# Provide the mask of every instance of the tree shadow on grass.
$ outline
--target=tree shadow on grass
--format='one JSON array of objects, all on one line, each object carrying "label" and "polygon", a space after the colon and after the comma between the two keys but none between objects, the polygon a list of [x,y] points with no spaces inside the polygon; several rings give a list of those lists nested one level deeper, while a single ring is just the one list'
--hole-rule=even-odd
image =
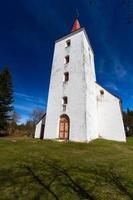
[{"label": "tree shadow on grass", "polygon": [[[25,164],[22,167],[26,169],[28,173],[32,178],[35,181],[46,191],[55,199],[58,200],[62,199],[59,192],[60,191],[59,187],[60,187],[62,191],[66,191],[69,193],[74,193],[76,197],[76,199],[84,199],[93,200],[100,199],[96,193],[97,188],[101,183],[102,181],[102,185],[106,187],[106,186],[115,188],[116,192],[121,195],[128,199],[133,200],[133,192],[130,191],[124,183],[124,177],[123,177],[117,172],[116,172],[112,166],[108,169],[105,169],[104,166],[97,166],[97,168],[89,169],[85,169],[78,167],[72,167],[68,168],[64,167],[61,163],[56,160],[42,161],[42,166],[44,166],[44,173],[40,175],[36,173],[35,169],[32,168],[32,167]],[[87,187],[87,181],[85,181],[84,177],[89,175],[93,175],[93,182],[91,186]],[[81,178],[79,178],[80,174],[85,175]],[[87,178],[89,184],[90,181],[88,177],[88,179]]]},{"label": "tree shadow on grass", "polygon": [[[81,167],[83,166],[74,167],[72,166],[68,167],[63,163],[57,160],[52,160],[43,160],[35,163],[26,164],[28,163],[19,163],[13,168],[8,169],[4,169],[0,171],[0,185],[4,190],[3,195],[3,199],[10,199],[19,199],[19,198],[23,199],[28,198],[28,200],[32,199],[36,200],[43,199],[51,200],[52,199],[58,200],[69,199],[77,200],[81,199],[88,200],[94,200],[109,199],[111,196],[111,199],[126,199],[133,200],[133,191],[132,182],[125,177],[119,172],[118,172],[113,165],[108,167],[103,165],[99,165],[92,168],[91,166]],[[7,196],[7,190],[9,193]],[[102,194],[102,190],[104,191]]]},{"label": "tree shadow on grass", "polygon": [[[62,167],[56,163],[50,161],[51,162],[46,161],[48,162],[45,162],[45,168],[47,165],[47,168],[50,173],[47,174],[48,177],[46,178],[47,180],[45,180],[44,175],[43,177],[41,177],[38,175],[36,175],[36,172],[30,167],[26,165],[23,165],[23,169],[24,167],[32,177],[34,181],[38,182],[38,184],[42,186],[49,194],[57,200],[61,199],[59,198],[60,194],[57,194],[52,188],[52,184],[54,184],[56,182],[60,187],[69,189],[75,193],[79,199],[82,199],[95,200],[95,197],[88,191],[81,186],[81,184],[80,184],[74,180],[74,179],[69,173],[66,168]],[[48,180],[49,179],[49,181],[47,181]],[[44,163],[43,164],[44,166]]]},{"label": "tree shadow on grass", "polygon": [[129,180],[128,180],[117,171],[113,165],[109,166],[109,168],[108,169],[103,166],[100,165],[96,167],[98,168],[86,170],[85,168],[84,173],[88,174],[89,173],[96,175],[96,184],[95,186],[99,185],[102,182],[100,181],[104,182],[104,185],[107,185],[116,189],[114,190],[121,195],[128,198],[128,199],[133,200],[133,181],[129,183],[132,185],[129,189],[127,182],[129,182]]}]

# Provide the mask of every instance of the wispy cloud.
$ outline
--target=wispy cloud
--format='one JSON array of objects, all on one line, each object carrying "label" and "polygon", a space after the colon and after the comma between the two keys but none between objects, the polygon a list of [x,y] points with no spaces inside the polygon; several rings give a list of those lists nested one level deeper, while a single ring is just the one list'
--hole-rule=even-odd
[{"label": "wispy cloud", "polygon": [[44,110],[46,108],[46,104],[42,98],[40,98],[28,95],[23,93],[16,92],[14,93],[15,99],[14,107],[17,113],[18,112],[20,114],[21,118],[20,123],[24,123],[29,119],[30,115],[34,109],[39,109]]},{"label": "wispy cloud", "polygon": [[14,105],[15,109],[20,110],[22,110],[24,112],[31,112],[32,111],[31,107],[30,107],[26,105],[22,105],[16,104]]},{"label": "wispy cloud", "polygon": [[127,74],[127,72],[124,66],[117,60],[115,60],[114,63],[114,71],[115,75],[119,78],[124,78]]},{"label": "wispy cloud", "polygon": [[38,98],[25,94],[17,92],[14,92],[14,93],[16,97],[28,102],[40,104],[44,105],[45,103],[43,99],[42,98]]},{"label": "wispy cloud", "polygon": [[28,119],[29,121],[29,117],[28,116],[23,114],[22,116],[21,114],[21,117],[18,123],[19,124],[23,124],[24,122],[24,125],[27,121]]},{"label": "wispy cloud", "polygon": [[110,74],[108,70],[107,72],[107,68],[105,71],[105,60],[103,59],[100,60],[99,64],[99,68],[98,73],[102,75],[107,76],[110,78],[113,78],[121,80],[127,76],[127,70],[126,70],[124,65],[119,58],[115,55],[111,58],[112,62],[110,64],[108,69],[110,70]]},{"label": "wispy cloud", "polygon": [[108,82],[105,86],[110,89],[113,90],[118,91],[119,89],[118,88],[114,83]]}]

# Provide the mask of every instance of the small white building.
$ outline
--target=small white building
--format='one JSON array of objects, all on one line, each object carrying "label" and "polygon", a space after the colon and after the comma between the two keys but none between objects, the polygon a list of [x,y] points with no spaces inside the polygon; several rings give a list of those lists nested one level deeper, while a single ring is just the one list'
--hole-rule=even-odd
[{"label": "small white building", "polygon": [[[56,41],[55,44],[54,54],[52,68],[50,83],[46,118],[44,135],[43,139],[57,139],[74,141],[87,142],[97,138],[102,138],[110,140],[122,141],[126,141],[126,139],[122,117],[121,104],[121,100],[99,85],[96,81],[94,58],[94,53],[92,49],[91,45],[86,32],[84,28],[80,28],[79,20],[76,20],[73,26],[72,32],[66,36]],[[36,127],[35,138],[40,138],[41,130],[40,121]]]}]

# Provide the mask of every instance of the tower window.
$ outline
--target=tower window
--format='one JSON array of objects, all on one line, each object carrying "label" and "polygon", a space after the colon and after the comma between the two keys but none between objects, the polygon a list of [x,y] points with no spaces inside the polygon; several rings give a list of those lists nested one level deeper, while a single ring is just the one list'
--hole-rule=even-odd
[{"label": "tower window", "polygon": [[64,82],[67,82],[69,79],[69,72],[65,72],[64,75]]},{"label": "tower window", "polygon": [[100,90],[100,94],[103,95],[104,95],[104,90]]},{"label": "tower window", "polygon": [[68,103],[68,99],[65,95],[62,100],[63,100],[63,105],[66,105]]},{"label": "tower window", "polygon": [[64,64],[68,64],[70,59],[68,54],[64,59]]},{"label": "tower window", "polygon": [[70,46],[71,44],[71,40],[67,40],[65,43],[65,46],[66,48]]}]

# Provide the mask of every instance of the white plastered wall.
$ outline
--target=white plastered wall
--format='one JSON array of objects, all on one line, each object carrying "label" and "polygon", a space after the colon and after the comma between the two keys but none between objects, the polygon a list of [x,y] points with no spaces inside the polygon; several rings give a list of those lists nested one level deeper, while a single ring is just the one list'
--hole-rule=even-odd
[{"label": "white plastered wall", "polygon": [[[48,100],[44,139],[54,139],[59,138],[59,120],[61,115],[64,114],[68,115],[70,122],[70,131],[69,140],[83,142],[92,140],[100,137],[111,140],[125,141],[125,135],[120,106],[119,99],[114,96],[108,92],[96,83],[95,69],[94,60],[94,55],[89,42],[86,35],[86,33],[83,29],[77,32],[56,42],[55,47],[52,68],[49,91]],[[67,95],[68,99],[68,103],[66,107],[66,111],[63,111],[62,102],[62,97]],[[67,83],[63,83],[63,76],[65,72],[69,72],[69,80]],[[64,57],[70,54],[70,61],[68,65],[64,65]],[[65,41],[69,39],[71,40],[71,45],[69,48],[65,48]],[[100,95],[100,90],[104,90],[104,95],[102,98]]]},{"label": "white plastered wall", "polygon": [[92,49],[87,39],[86,34],[83,33],[83,42],[84,60],[85,75],[86,83],[86,117],[87,135],[87,141],[93,140],[94,139],[98,137],[97,116],[97,109],[96,92],[95,84],[96,78],[95,72],[94,59],[94,54]]},{"label": "white plastered wall", "polygon": [[[110,140],[122,141],[126,141],[125,133],[124,128],[122,116],[120,102],[120,100],[116,97],[111,94],[106,90],[100,86],[101,85],[96,84],[97,95],[97,99],[98,117],[98,129],[99,137]],[[104,91],[104,94],[100,94],[100,90]]]},{"label": "white plastered wall", "polygon": [[42,121],[42,120],[37,123],[39,124],[36,124],[35,133],[35,138],[40,138],[41,127]]},{"label": "white plastered wall", "polygon": [[[86,91],[87,87],[86,85],[85,68],[84,61],[83,42],[84,38],[83,31],[77,33],[56,43],[55,46],[54,56],[53,61],[51,77],[50,84],[48,101],[47,112],[45,131],[45,138],[58,138],[59,134],[58,128],[59,124],[59,118],[61,114],[67,114],[70,119],[70,130],[69,139],[75,141],[87,141],[87,133],[86,110]],[[62,97],[67,95],[68,99],[68,102],[65,113],[62,109]],[[69,71],[69,79],[68,83],[63,84],[63,73]],[[70,55],[70,62],[64,67],[64,58],[66,55]],[[71,45],[69,48],[65,48],[65,41],[69,39],[71,40]]]}]

